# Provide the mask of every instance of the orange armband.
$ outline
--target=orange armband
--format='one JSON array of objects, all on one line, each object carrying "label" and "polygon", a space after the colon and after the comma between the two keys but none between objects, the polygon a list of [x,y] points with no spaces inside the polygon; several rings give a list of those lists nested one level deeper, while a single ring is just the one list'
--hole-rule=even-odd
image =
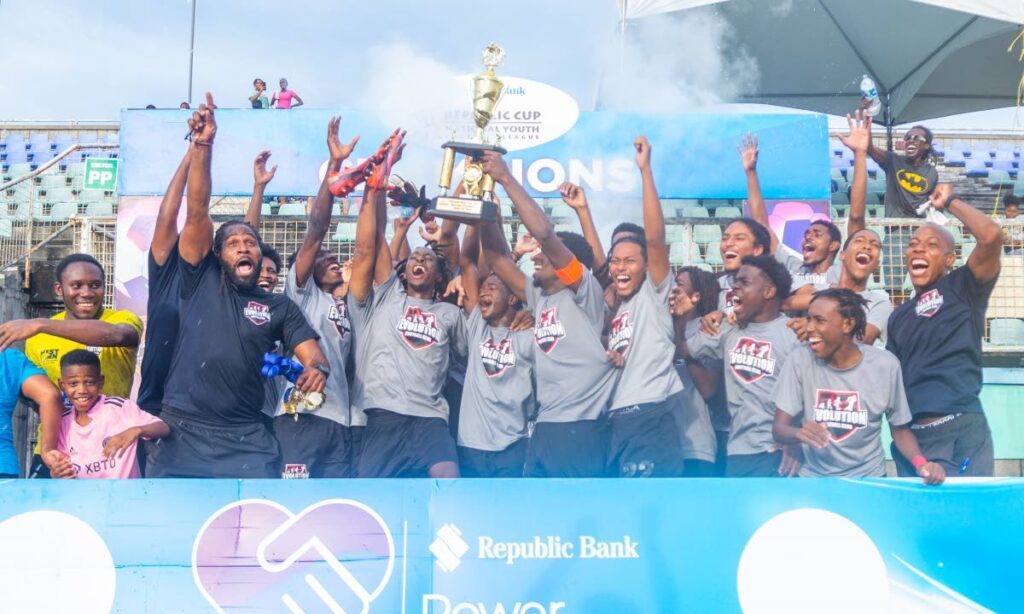
[{"label": "orange armband", "polygon": [[578,259],[574,256],[568,265],[561,269],[556,269],[556,275],[566,286],[570,286],[579,281],[583,276],[584,272],[584,268]]}]

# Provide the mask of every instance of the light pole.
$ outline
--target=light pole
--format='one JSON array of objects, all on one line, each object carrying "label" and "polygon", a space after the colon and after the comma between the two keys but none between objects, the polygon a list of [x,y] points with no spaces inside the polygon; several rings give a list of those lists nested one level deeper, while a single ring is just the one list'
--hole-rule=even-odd
[{"label": "light pole", "polygon": [[190,43],[189,56],[188,89],[188,94],[187,99],[190,106],[192,102],[193,74],[194,54],[195,26],[196,18],[196,7],[199,0],[191,0],[191,4],[192,8],[191,13]]}]

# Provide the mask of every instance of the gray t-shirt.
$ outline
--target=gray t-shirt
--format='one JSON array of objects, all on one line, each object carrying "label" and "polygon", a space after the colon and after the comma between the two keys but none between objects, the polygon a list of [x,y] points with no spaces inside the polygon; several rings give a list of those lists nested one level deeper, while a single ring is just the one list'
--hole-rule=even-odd
[{"label": "gray t-shirt", "polygon": [[476,308],[468,317],[466,325],[469,342],[469,351],[465,381],[459,416],[458,445],[478,450],[499,451],[527,436],[527,424],[537,409],[534,387],[534,359],[533,332],[529,330],[513,333],[507,328],[489,326]]},{"label": "gray t-shirt", "polygon": [[[296,303],[320,338],[319,344],[328,362],[331,373],[326,382],[324,402],[320,407],[308,413],[334,421],[345,426],[364,426],[366,422],[365,414],[360,410],[353,411],[350,404],[348,384],[346,374],[346,366],[352,343],[352,328],[345,299],[337,299],[317,286],[311,275],[304,287],[298,287],[294,265],[287,274],[285,284],[285,294]],[[284,415],[283,400],[284,390],[280,390],[275,415]]]},{"label": "gray t-shirt", "polygon": [[928,200],[938,182],[938,174],[935,166],[928,161],[920,166],[913,166],[908,162],[907,157],[890,151],[880,165],[886,174],[886,192],[884,201],[885,217],[920,217],[916,211],[917,206]]},{"label": "gray t-shirt", "polygon": [[[675,362],[675,368],[683,386],[683,391],[678,397],[681,402],[674,407],[676,421],[680,434],[685,459],[694,459],[714,463],[716,458],[717,443],[709,410],[707,403],[692,380],[686,363],[681,360]],[[687,339],[699,333],[700,323],[699,318],[687,323],[685,335]],[[711,370],[721,370],[723,364],[719,359],[699,361],[702,366]]]},{"label": "gray t-shirt", "polygon": [[865,309],[867,319],[867,323],[873,325],[879,329],[881,342],[885,343],[887,339],[887,330],[888,320],[894,309],[891,303],[890,296],[886,291],[879,289],[867,289],[859,293],[867,302]]},{"label": "gray t-shirt", "polygon": [[718,335],[712,337],[700,332],[687,340],[688,351],[696,359],[722,359],[725,364],[725,386],[731,418],[727,451],[729,455],[741,455],[767,452],[775,444],[772,431],[775,407],[772,398],[778,375],[790,353],[799,345],[794,332],[786,326],[788,318],[781,315],[774,320],[764,323],[750,323],[743,329],[723,321]]},{"label": "gray t-shirt", "polygon": [[635,294],[621,303],[612,321],[607,347],[624,355],[625,361],[610,406],[612,410],[645,403],[657,403],[682,390],[682,385],[673,366],[673,357],[675,352],[673,323],[669,308],[669,294],[673,285],[671,276],[667,275],[657,287],[648,274]]},{"label": "gray t-shirt", "polygon": [[885,477],[884,456],[881,433],[881,417],[885,413],[891,425],[901,426],[909,423],[912,419],[905,393],[899,360],[887,350],[861,344],[862,359],[854,366],[844,370],[834,368],[817,358],[809,348],[801,347],[794,351],[781,372],[774,396],[775,404],[779,410],[806,421],[813,420],[826,425],[829,431],[829,441],[824,450],[803,445],[805,461],[800,470],[800,477]]},{"label": "gray t-shirt", "polygon": [[795,290],[806,285],[812,285],[817,290],[825,289],[831,284],[838,282],[842,264],[834,261],[824,273],[814,273],[811,267],[805,265],[802,256],[788,246],[780,243],[774,254],[775,259],[786,267],[792,278],[792,289]]},{"label": "gray t-shirt", "polygon": [[718,310],[724,313],[726,316],[732,313],[733,309],[732,298],[732,286],[735,279],[735,273],[723,273],[717,277],[720,290],[718,301]]},{"label": "gray t-shirt", "polygon": [[358,410],[382,409],[409,416],[448,418],[449,408],[442,391],[448,372],[451,350],[460,355],[466,354],[466,332],[461,310],[451,304],[409,297],[396,274],[392,273],[388,280],[374,288],[364,302],[360,303],[350,293],[347,300],[351,322],[355,332],[356,371],[352,387],[353,403]]},{"label": "gray t-shirt", "polygon": [[603,290],[591,272],[587,269],[576,292],[568,288],[547,296],[532,284],[527,284],[528,304],[533,305],[535,314],[536,374],[538,409],[537,422],[567,422],[597,419],[606,412],[620,371],[608,360],[601,336],[607,313]]}]

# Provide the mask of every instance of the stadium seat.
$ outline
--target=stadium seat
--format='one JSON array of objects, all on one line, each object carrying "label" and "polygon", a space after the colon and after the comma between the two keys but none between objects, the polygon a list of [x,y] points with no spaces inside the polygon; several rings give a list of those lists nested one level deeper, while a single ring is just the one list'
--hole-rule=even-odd
[{"label": "stadium seat", "polygon": [[706,218],[710,217],[708,210],[702,206],[683,206],[680,211],[682,217],[697,218]]},{"label": "stadium seat", "polygon": [[663,217],[667,219],[670,218],[676,218],[678,215],[678,211],[675,206],[675,205],[670,202],[666,201],[662,201],[661,206]]},{"label": "stadium seat", "polygon": [[741,217],[741,211],[738,207],[732,206],[717,207],[714,212],[716,218],[736,218]]},{"label": "stadium seat", "polygon": [[32,133],[27,144],[27,148],[34,152],[41,151],[47,151],[51,150],[51,143],[49,137],[44,133]]},{"label": "stadium seat", "polygon": [[72,189],[65,187],[59,187],[46,190],[45,199],[44,197],[45,202],[52,205],[58,203],[74,201],[74,195]]},{"label": "stadium seat", "polygon": [[983,159],[973,157],[965,162],[965,175],[969,177],[987,177],[989,173],[989,170],[984,163]]},{"label": "stadium seat", "polygon": [[721,239],[721,227],[717,224],[698,224],[693,226],[693,239],[697,244],[704,245],[714,242],[719,242]]},{"label": "stadium seat", "polygon": [[1003,171],[1012,177],[1016,177],[1017,173],[1016,161],[1008,160],[996,160],[992,162],[991,170]]},{"label": "stadium seat", "polygon": [[971,145],[972,153],[972,157],[990,158],[994,155],[995,151],[990,142],[984,141],[977,141]]},{"label": "stadium seat", "polygon": [[22,149],[15,149],[13,150],[8,150],[6,155],[5,162],[9,167],[15,165],[26,164],[31,171],[31,164],[28,164],[29,160],[28,153]]},{"label": "stadium seat", "polygon": [[511,205],[502,203],[500,206],[500,209],[502,218],[506,220],[511,219],[514,215],[513,207]]},{"label": "stadium seat", "polygon": [[53,171],[41,176],[41,187],[45,190],[67,187],[67,180],[66,175]]},{"label": "stadium seat", "polygon": [[[14,219],[27,220],[29,216],[29,202],[23,201],[18,203],[17,207],[12,216]],[[40,202],[36,202],[32,204],[32,217],[35,219],[46,219],[47,216],[44,215],[43,204]]]},{"label": "stadium seat", "polygon": [[1007,171],[993,169],[988,172],[988,178],[987,182],[990,187],[1012,187],[1014,184],[1014,180],[1012,179]]},{"label": "stadium seat", "polygon": [[964,167],[966,162],[962,151],[957,149],[950,149],[945,152],[944,161],[944,165],[951,167]]},{"label": "stadium seat", "polygon": [[1017,318],[995,318],[990,321],[989,335],[990,341],[993,345],[1024,345],[1024,321]]},{"label": "stadium seat", "polygon": [[721,249],[720,242],[713,242],[708,244],[705,251],[706,255],[705,259],[708,264],[716,266],[721,266],[723,263],[721,256]]},{"label": "stadium seat", "polygon": [[867,205],[876,205],[881,204],[881,201],[878,192],[867,192],[865,201]]},{"label": "stadium seat", "polygon": [[869,156],[866,162],[866,170],[870,176],[875,176],[880,169],[879,165],[871,158]]},{"label": "stadium seat", "polygon": [[733,201],[729,199],[701,199],[700,204],[709,211],[712,211],[725,206],[733,206]]},{"label": "stadium seat", "polygon": [[686,248],[685,243],[681,242],[671,243],[669,250],[669,258],[671,266],[682,266],[689,263],[686,262]]},{"label": "stadium seat", "polygon": [[1013,194],[1019,197],[1024,196],[1024,177],[1018,176],[1013,188]]},{"label": "stadium seat", "polygon": [[574,209],[563,203],[560,203],[553,206],[551,212],[551,217],[556,218],[575,219],[576,215]]},{"label": "stadium seat", "polygon": [[871,218],[879,218],[884,216],[884,206],[877,204],[868,204],[866,207],[866,217]]},{"label": "stadium seat", "polygon": [[568,223],[559,223],[555,225],[555,232],[571,232],[578,233],[580,228],[577,225]]},{"label": "stadium seat", "polygon": [[879,267],[868,279],[866,285],[866,289],[885,289],[884,276],[882,271],[882,267]]},{"label": "stadium seat", "polygon": [[678,224],[666,224],[665,229],[666,234],[665,239],[667,243],[672,243],[682,241],[684,234],[684,227]]},{"label": "stadium seat", "polygon": [[709,264],[705,262],[701,262],[694,265],[697,268],[708,272],[713,274],[714,270],[713,267]]},{"label": "stadium seat", "polygon": [[13,237],[13,225],[12,220],[6,217],[0,217],[0,238],[8,238],[8,239]]},{"label": "stadium seat", "polygon": [[60,202],[53,205],[50,214],[50,218],[55,221],[63,221],[69,219],[72,215],[76,215],[78,211],[76,203],[70,202]]},{"label": "stadium seat", "polygon": [[268,202],[261,202],[260,216],[266,216],[273,215],[272,208],[272,204]]},{"label": "stadium seat", "polygon": [[277,215],[306,216],[305,202],[288,202],[281,205]]},{"label": "stadium seat", "polygon": [[837,192],[832,195],[831,202],[835,205],[848,205],[850,201],[848,193],[842,192]]},{"label": "stadium seat", "polygon": [[113,204],[108,202],[91,202],[86,205],[85,212],[87,216],[104,217],[114,216],[114,211]]},{"label": "stadium seat", "polygon": [[119,145],[119,132],[111,131],[112,132],[107,132],[104,138],[104,143],[110,144]]},{"label": "stadium seat", "polygon": [[876,233],[883,244],[884,244],[886,235],[885,227],[881,226],[872,225],[867,227],[868,229]]},{"label": "stadium seat", "polygon": [[838,217],[843,218],[848,217],[850,205],[846,204],[832,204],[831,207],[831,212],[833,219]]},{"label": "stadium seat", "polygon": [[19,150],[24,150],[26,145],[24,136],[20,134],[8,134],[3,140],[4,150],[8,151]]},{"label": "stadium seat", "polygon": [[54,138],[53,144],[58,152],[63,151],[77,142],[67,133],[58,133]]},{"label": "stadium seat", "polygon": [[342,242],[354,242],[356,237],[356,224],[352,222],[340,222],[337,226],[336,231],[332,237],[332,240]]}]

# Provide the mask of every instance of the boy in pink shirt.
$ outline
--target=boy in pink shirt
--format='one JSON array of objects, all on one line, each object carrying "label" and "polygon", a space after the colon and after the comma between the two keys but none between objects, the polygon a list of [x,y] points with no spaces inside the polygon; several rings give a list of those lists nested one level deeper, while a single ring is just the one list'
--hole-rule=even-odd
[{"label": "boy in pink shirt", "polygon": [[119,397],[107,397],[101,394],[104,381],[98,356],[87,350],[82,349],[69,352],[60,359],[61,374],[60,386],[73,409],[62,416],[57,448],[74,470],[74,478],[107,478],[120,479],[140,477],[136,452],[138,438],[157,439],[168,436],[170,428],[158,418],[141,410],[133,401]]}]

